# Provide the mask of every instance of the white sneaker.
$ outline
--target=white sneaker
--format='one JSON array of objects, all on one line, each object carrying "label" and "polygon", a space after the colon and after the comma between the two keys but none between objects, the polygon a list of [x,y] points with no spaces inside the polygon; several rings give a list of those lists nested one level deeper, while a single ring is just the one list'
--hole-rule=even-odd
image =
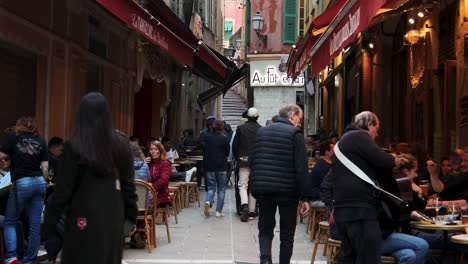
[{"label": "white sneaker", "polygon": [[224,214],[222,213],[217,211],[216,213],[216,217],[219,218],[224,217]]},{"label": "white sneaker", "polygon": [[186,175],[185,182],[190,182],[192,178],[193,172],[194,174],[197,170],[197,168],[196,167],[192,167],[190,170],[186,171]]}]

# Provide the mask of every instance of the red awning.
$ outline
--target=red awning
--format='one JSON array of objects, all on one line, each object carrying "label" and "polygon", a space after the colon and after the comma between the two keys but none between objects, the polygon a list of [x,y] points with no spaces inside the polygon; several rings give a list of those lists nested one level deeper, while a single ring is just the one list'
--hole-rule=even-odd
[{"label": "red awning", "polygon": [[293,55],[288,64],[288,75],[294,79],[296,79],[299,75],[306,65],[310,63],[310,58],[309,54],[315,43],[319,38],[325,29],[336,16],[343,6],[348,0],[339,0],[336,4],[329,8],[325,10],[322,14],[318,16],[312,21],[304,38],[296,43],[296,50]]},{"label": "red awning", "polygon": [[344,6],[340,10],[327,29],[319,39],[315,43],[309,54],[312,59],[312,76],[316,76],[330,61],[340,53],[343,48],[354,40],[358,34],[358,33],[367,28],[370,22],[378,10],[385,4],[386,0],[347,0]]},{"label": "red awning", "polygon": [[[151,13],[134,0],[95,0],[110,12],[147,39],[165,51],[171,56],[181,63],[190,67],[194,65],[195,56],[202,60],[218,74],[224,79],[226,76],[226,65],[219,60],[209,49],[204,43],[199,44],[199,41],[187,27],[182,23],[175,23],[180,19],[167,19],[167,17],[161,17],[157,14]],[[163,1],[158,0],[158,9],[162,9],[166,8],[170,11],[164,12],[165,16],[175,16],[166,5]]]}]

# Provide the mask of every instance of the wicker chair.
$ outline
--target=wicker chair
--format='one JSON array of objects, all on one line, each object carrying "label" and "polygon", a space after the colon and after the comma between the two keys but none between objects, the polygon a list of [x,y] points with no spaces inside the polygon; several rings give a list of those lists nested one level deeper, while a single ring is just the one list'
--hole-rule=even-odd
[{"label": "wicker chair", "polygon": [[138,213],[137,220],[144,221],[144,227],[138,229],[135,231],[144,232],[147,238],[147,242],[148,252],[151,253],[151,244],[153,240],[156,246],[155,236],[154,215],[153,213],[155,208],[154,203],[152,204],[148,202],[149,198],[149,194],[152,193],[155,200],[157,196],[156,192],[152,186],[148,182],[139,179],[135,179],[136,195],[137,193],[138,199],[137,203],[138,209]]},{"label": "wicker chair", "polygon": [[[339,263],[338,260],[339,251],[341,243],[341,241],[329,238],[326,246],[327,248],[327,264],[335,264]],[[395,258],[390,256],[381,256],[381,264],[397,264],[397,262]]]}]

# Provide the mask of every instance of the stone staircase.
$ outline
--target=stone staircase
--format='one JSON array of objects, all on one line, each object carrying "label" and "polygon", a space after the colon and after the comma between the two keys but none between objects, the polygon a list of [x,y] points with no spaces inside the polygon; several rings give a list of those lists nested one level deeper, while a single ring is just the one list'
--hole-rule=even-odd
[{"label": "stone staircase", "polygon": [[232,129],[235,130],[240,123],[240,119],[246,107],[246,100],[241,96],[234,91],[235,90],[229,89],[223,99],[222,106],[222,116],[223,120],[227,123],[231,125]]}]

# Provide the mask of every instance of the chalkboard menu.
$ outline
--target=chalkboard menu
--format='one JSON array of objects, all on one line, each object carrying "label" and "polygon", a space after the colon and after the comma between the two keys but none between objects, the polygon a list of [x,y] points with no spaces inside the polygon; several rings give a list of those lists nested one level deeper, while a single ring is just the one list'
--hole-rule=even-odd
[{"label": "chalkboard menu", "polygon": [[461,98],[460,105],[461,115],[460,126],[463,127],[468,126],[468,96],[464,96]]}]

